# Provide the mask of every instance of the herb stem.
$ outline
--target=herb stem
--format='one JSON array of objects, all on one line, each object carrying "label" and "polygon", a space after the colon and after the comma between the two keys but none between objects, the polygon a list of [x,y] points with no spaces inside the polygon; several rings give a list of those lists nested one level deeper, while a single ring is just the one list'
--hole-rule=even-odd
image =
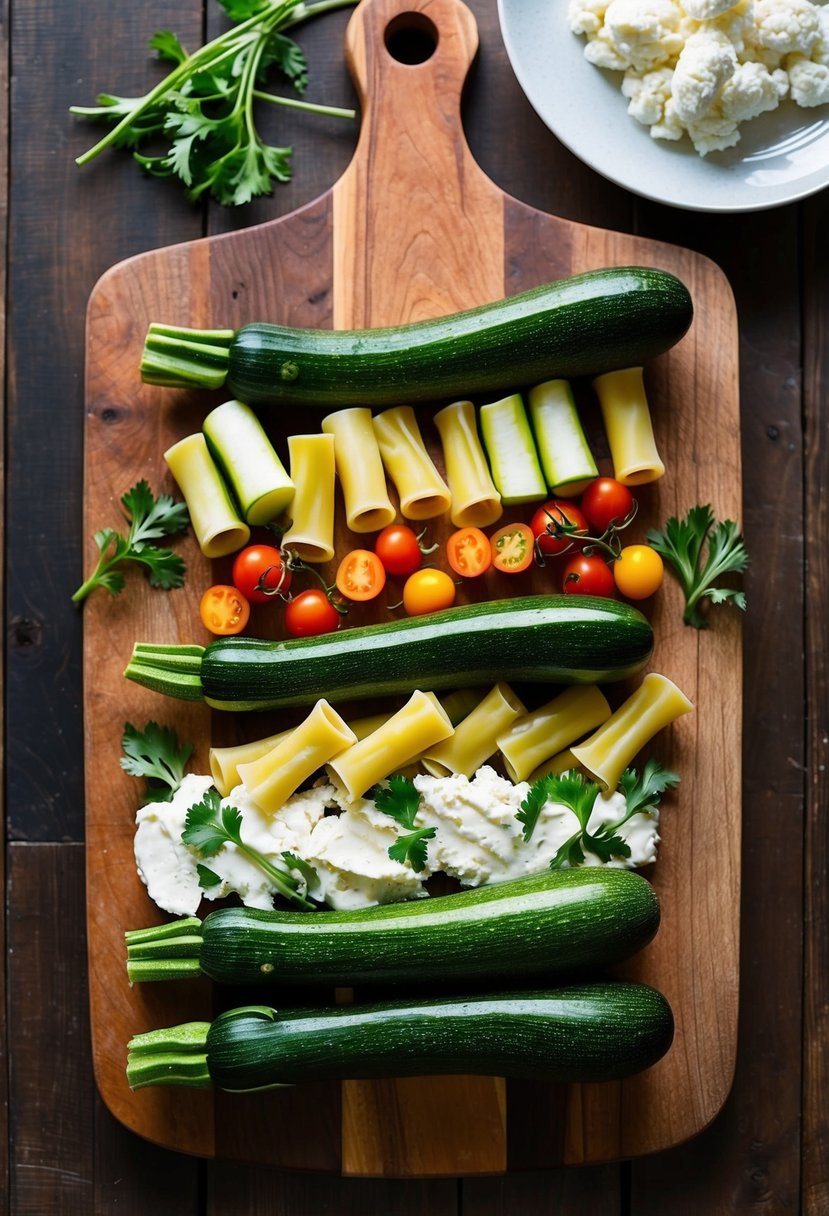
[{"label": "herb stem", "polygon": [[277,95],[258,90],[254,90],[253,96],[260,100],[311,113],[327,116],[354,119],[356,115],[356,110],[325,105]]}]

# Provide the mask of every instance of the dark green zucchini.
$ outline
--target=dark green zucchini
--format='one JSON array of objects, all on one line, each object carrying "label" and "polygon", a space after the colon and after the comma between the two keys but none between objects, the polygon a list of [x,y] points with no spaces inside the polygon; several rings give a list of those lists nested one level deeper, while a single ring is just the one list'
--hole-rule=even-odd
[{"label": "dark green zucchini", "polygon": [[152,324],[147,335],[140,371],[145,382],[181,387],[225,387],[248,405],[303,404],[329,409],[351,404],[380,405],[430,401],[485,392],[520,389],[554,377],[572,378],[640,364],[671,348],[689,328],[693,312],[691,298],[683,283],[668,272],[642,267],[610,267],[568,278],[468,311],[400,326],[353,331],[302,329],[265,323],[252,323],[237,330],[198,331]]},{"label": "dark green zucchini", "polygon": [[665,1054],[673,1039],[673,1018],[669,1004],[659,992],[644,985],[621,982],[598,982],[549,990],[348,1005],[320,1009],[282,1010],[254,1006],[227,1011],[211,1023],[195,1023],[135,1036],[130,1042],[126,1076],[131,1087],[177,1084],[208,1086],[239,1092],[309,1081],[443,1074],[474,1074],[550,1080],[563,1083],[619,1080],[648,1068]]},{"label": "dark green zucchini", "polygon": [[204,699],[211,707],[228,710],[255,710],[310,704],[319,699],[360,699],[411,692],[417,688],[432,691],[475,685],[491,685],[494,680],[573,684],[619,681],[640,670],[649,658],[653,644],[652,628],[646,618],[630,604],[601,597],[555,595],[527,597],[459,606],[422,617],[410,617],[314,637],[277,641],[238,636],[217,639],[198,654],[192,648],[138,643],[124,675],[138,683],[181,699]]},{"label": "dark green zucchini", "polygon": [[201,923],[196,917],[126,934],[129,981],[175,979],[202,974],[225,984],[262,983],[343,986],[355,984],[420,983],[542,975],[549,976],[620,962],[642,948],[655,934],[661,918],[656,894],[644,877],[630,871],[588,866],[581,869],[551,871],[458,893],[354,911],[308,913],[265,911],[230,906],[210,913]]}]

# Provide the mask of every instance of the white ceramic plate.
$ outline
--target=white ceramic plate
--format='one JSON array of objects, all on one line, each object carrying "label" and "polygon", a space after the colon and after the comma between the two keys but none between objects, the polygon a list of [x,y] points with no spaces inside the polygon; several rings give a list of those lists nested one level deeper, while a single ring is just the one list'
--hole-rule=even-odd
[{"label": "white ceramic plate", "polygon": [[498,0],[499,18],[507,52],[517,79],[533,108],[558,139],[580,159],[608,179],[644,197],[686,209],[710,212],[745,212],[773,207],[807,197],[829,185],[829,105],[807,110],[785,100],[778,109],[742,125],[740,141],[734,148],[700,157],[686,137],[676,142],[652,139],[647,128],[626,114],[627,102],[621,92],[622,73],[597,69],[583,57],[584,39],[571,33],[566,23],[566,0]]}]

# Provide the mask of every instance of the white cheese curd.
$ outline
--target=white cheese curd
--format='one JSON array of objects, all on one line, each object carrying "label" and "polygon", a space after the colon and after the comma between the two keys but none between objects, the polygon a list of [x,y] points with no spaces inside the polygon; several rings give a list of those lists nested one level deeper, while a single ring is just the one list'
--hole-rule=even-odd
[{"label": "white cheese curd", "polygon": [[213,783],[212,777],[187,774],[170,801],[147,804],[137,812],[134,851],[138,875],[147,887],[149,895],[162,910],[176,915],[195,915],[203,894],[199,885],[195,857],[181,839],[188,810],[199,803]]},{"label": "white cheese curd", "polygon": [[622,93],[628,100],[628,113],[657,139],[678,140],[687,135],[701,156],[734,146],[740,138],[742,124],[776,108],[786,95],[803,108],[829,104],[829,4],[813,3],[809,0],[738,0],[737,4],[719,0],[611,0],[604,11],[598,0],[571,0],[567,21],[572,32],[586,38],[584,55],[596,67],[623,72]]}]

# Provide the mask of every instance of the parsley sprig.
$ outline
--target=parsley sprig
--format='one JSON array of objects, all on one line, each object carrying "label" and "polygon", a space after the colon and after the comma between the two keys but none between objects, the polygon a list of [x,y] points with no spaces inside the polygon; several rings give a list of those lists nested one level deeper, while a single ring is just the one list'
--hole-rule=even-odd
[{"label": "parsley sprig", "polygon": [[[307,5],[297,0],[219,0],[228,16],[238,24],[192,53],[187,52],[175,34],[166,30],[155,34],[149,44],[161,58],[175,65],[162,81],[142,97],[123,97],[108,93],[99,94],[97,107],[71,106],[71,114],[111,124],[109,132],[76,161],[83,166],[111,145],[131,148],[138,163],[155,176],[179,178],[192,202],[208,194],[224,205],[241,205],[259,195],[270,194],[275,181],[288,181],[291,175],[291,148],[268,144],[259,134],[253,104],[260,101],[338,117],[354,117],[354,110],[320,105],[262,90],[272,68],[301,95],[307,85],[308,67],[303,51],[284,31],[313,16],[353,4],[356,0],[327,0]],[[148,155],[138,150],[149,140],[170,142],[166,152]]]},{"label": "parsley sprig", "polygon": [[100,554],[95,570],[71,597],[73,602],[80,603],[97,587],[105,588],[114,598],[124,587],[124,575],[118,567],[125,561],[133,561],[145,566],[150,585],[164,589],[180,587],[184,580],[185,567],[183,559],[170,550],[150,543],[162,537],[180,534],[188,528],[189,520],[186,504],[174,502],[170,495],[162,494],[155,498],[147,482],[142,479],[120,499],[130,526],[127,535],[110,528],[100,530],[93,535]]},{"label": "parsley sprig", "polygon": [[550,869],[581,866],[585,861],[587,851],[606,863],[615,858],[629,858],[631,849],[618,830],[637,813],[653,812],[658,808],[660,794],[679,783],[678,775],[667,770],[655,759],[648,759],[640,776],[634,768],[626,769],[620,780],[620,787],[626,802],[625,813],[617,820],[601,824],[594,832],[589,831],[588,826],[600,789],[598,784],[588,779],[575,769],[561,774],[548,774],[532,784],[520,807],[516,817],[523,825],[524,841],[529,841],[537,825],[541,810],[548,801],[566,806],[574,812],[580,827],[559,848],[550,863]]},{"label": "parsley sprig", "polygon": [[[298,869],[305,878],[312,868],[303,863],[301,867],[296,864],[296,858],[289,854],[282,854],[288,864],[286,869],[281,869],[255,848],[246,843],[241,837],[242,815],[238,808],[229,804],[222,807],[220,793],[214,788],[209,788],[201,801],[188,810],[181,840],[206,859],[214,857],[230,842],[266,874],[279,895],[304,910],[313,911],[317,906],[298,892],[299,880],[290,873],[290,869]],[[220,883],[220,877],[207,867],[199,864],[198,869],[200,885],[205,889]]]},{"label": "parsley sprig", "polygon": [[422,872],[426,865],[427,855],[427,841],[435,836],[435,827],[416,828],[416,817],[422,797],[411,779],[401,774],[393,774],[385,786],[379,785],[372,788],[367,795],[381,812],[390,816],[407,831],[399,834],[396,841],[389,848],[388,853],[390,858],[404,864],[408,863],[415,872]]},{"label": "parsley sprig", "polygon": [[122,740],[123,755],[120,761],[121,767],[129,774],[147,780],[148,785],[144,795],[147,802],[170,801],[173,795],[179,788],[183,779],[186,765],[193,751],[192,744],[180,744],[174,729],[160,725],[154,721],[149,721],[141,732],[129,722],[125,724]]},{"label": "parsley sprig", "polygon": [[684,623],[699,629],[708,628],[709,622],[702,610],[706,601],[712,604],[729,602],[743,610],[747,607],[744,591],[714,585],[717,579],[730,572],[740,573],[746,569],[749,559],[738,525],[732,520],[716,521],[712,506],[706,505],[692,507],[683,520],[673,516],[668,519],[664,530],[650,529],[646,538],[655,550],[663,556],[678,576],[685,598]]}]

